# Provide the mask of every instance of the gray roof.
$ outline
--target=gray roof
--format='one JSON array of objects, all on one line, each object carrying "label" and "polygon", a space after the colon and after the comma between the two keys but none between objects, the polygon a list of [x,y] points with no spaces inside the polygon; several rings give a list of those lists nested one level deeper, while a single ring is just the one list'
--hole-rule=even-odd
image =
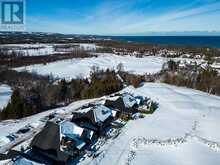
[{"label": "gray roof", "polygon": [[44,128],[40,133],[35,136],[31,143],[31,146],[35,146],[41,149],[46,150],[55,150],[59,149],[60,140],[59,125],[55,123],[51,122],[47,122],[47,123]]},{"label": "gray roof", "polygon": [[80,149],[84,147],[86,143],[79,138],[82,136],[84,129],[71,122],[67,121],[65,121],[60,123],[60,130],[61,136],[67,137],[75,141],[75,144],[76,148],[80,150]]},{"label": "gray roof", "polygon": [[17,159],[13,164],[14,165],[43,165],[43,164],[32,161],[25,158],[19,158],[21,159]]},{"label": "gray roof", "polygon": [[105,106],[109,107],[117,111],[118,111],[129,114],[137,112],[136,111],[135,105],[137,105],[137,101],[136,101],[135,97],[134,97],[131,95],[126,93],[125,92],[122,96],[115,100],[106,100],[105,102]]},{"label": "gray roof", "polygon": [[122,96],[125,107],[130,108],[132,107],[137,103],[135,97],[132,96],[128,94],[125,94]]},{"label": "gray roof", "polygon": [[61,122],[60,125],[61,134],[66,136],[70,136],[79,137],[81,136],[84,130],[84,129],[71,122],[67,121],[63,121],[65,122]]},{"label": "gray roof", "polygon": [[59,124],[52,122],[47,122],[47,123],[44,128],[40,133],[36,135],[32,141],[30,146],[34,149],[47,156],[57,161],[61,161],[64,162],[68,159],[69,155],[61,150],[60,141],[63,137],[67,137],[75,141],[75,147],[80,150],[81,148],[85,146],[85,143],[81,140],[80,140],[79,136],[81,133],[81,128],[69,122],[62,122]]},{"label": "gray roof", "polygon": [[104,122],[105,120],[111,116],[112,116],[112,111],[110,109],[103,105],[100,105],[96,106],[93,110],[93,111],[96,123],[97,122]]}]

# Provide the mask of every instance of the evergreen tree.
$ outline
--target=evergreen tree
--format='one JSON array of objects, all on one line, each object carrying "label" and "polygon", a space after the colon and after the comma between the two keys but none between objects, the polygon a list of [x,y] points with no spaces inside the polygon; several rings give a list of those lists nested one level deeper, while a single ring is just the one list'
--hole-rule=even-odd
[{"label": "evergreen tree", "polygon": [[12,119],[19,118],[23,117],[23,104],[22,100],[20,96],[20,93],[18,89],[15,89],[12,94],[11,98],[11,102],[9,103],[8,104],[6,108],[5,107],[1,113],[1,118],[4,119]]},{"label": "evergreen tree", "polygon": [[59,95],[60,101],[66,101],[67,97],[67,93],[68,89],[66,80],[64,79],[62,79],[60,83],[60,94]]}]

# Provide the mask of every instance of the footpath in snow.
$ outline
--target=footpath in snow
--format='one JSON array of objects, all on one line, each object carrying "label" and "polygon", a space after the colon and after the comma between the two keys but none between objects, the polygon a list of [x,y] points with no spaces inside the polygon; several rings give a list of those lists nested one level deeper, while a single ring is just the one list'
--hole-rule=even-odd
[{"label": "footpath in snow", "polygon": [[219,119],[220,115],[220,97],[209,95],[205,93],[190,89],[182,88],[161,84],[146,83],[143,87],[136,89],[129,87],[123,90],[135,94],[150,97],[159,103],[159,108],[155,113],[144,118],[132,121],[129,121],[118,137],[111,142],[107,143],[103,148],[105,148],[100,156],[91,162],[91,164],[99,164],[103,165],[118,164],[151,164],[156,165],[158,164],[173,165],[179,164],[184,165],[194,165],[196,164],[205,165],[209,164],[214,165],[220,164],[220,135],[218,130],[220,129],[220,123]]}]

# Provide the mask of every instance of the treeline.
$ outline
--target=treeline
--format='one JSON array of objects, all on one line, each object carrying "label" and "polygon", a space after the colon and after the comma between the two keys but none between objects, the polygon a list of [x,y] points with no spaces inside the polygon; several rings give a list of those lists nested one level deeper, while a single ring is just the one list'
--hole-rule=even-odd
[{"label": "treeline", "polygon": [[[160,82],[169,84],[179,86],[190,88],[206,92],[210,94],[212,94],[220,96],[220,74],[216,70],[211,68],[209,64],[204,68],[199,65],[195,64],[188,64],[187,63],[185,67],[180,67],[180,62],[178,61],[169,60],[168,62],[164,64],[161,71],[157,73],[153,74],[137,75],[126,72],[122,70],[118,69],[119,71],[118,73],[123,80],[125,84],[129,85],[133,85],[134,87],[138,87],[144,82]],[[119,65],[119,68],[123,68],[123,66]]]},{"label": "treeline", "polygon": [[160,76],[160,78],[162,82],[178,86],[182,86],[199,90],[212,94],[216,95],[220,95],[220,77],[219,73],[208,65],[204,68],[200,67],[199,65],[187,66],[184,68],[180,68],[179,66],[179,62],[176,62],[171,60],[167,62],[167,67],[161,71]]},{"label": "treeline", "polygon": [[120,73],[119,71],[119,74],[124,81],[125,84],[127,85],[131,85],[135,87],[135,88],[139,87],[142,82],[145,82],[145,76],[141,75],[137,75],[126,72],[121,71]]},{"label": "treeline", "polygon": [[82,49],[75,49],[75,50],[61,54],[57,54],[40,56],[24,56],[22,53],[18,52],[14,52],[8,53],[1,51],[0,52],[0,66],[5,68],[12,67],[17,67],[30,65],[35,64],[47,64],[47,63],[56,61],[61,60],[76,58],[85,58],[95,56]]},{"label": "treeline", "polygon": [[90,43],[92,39],[96,38],[92,36],[78,35],[65,34],[51,33],[44,33],[40,32],[32,33],[14,32],[1,32],[0,39],[0,44],[22,44],[28,43],[26,44],[44,43],[80,43],[85,42]]},{"label": "treeline", "polygon": [[17,119],[41,112],[41,107],[36,104],[36,102],[33,104],[29,103],[21,94],[19,90],[20,89],[15,89],[11,97],[11,101],[8,103],[7,107],[3,109],[0,113],[0,118],[1,120],[8,119]]},{"label": "treeline", "polygon": [[97,50],[99,52],[112,52],[112,48],[116,49],[123,52],[123,51],[132,52],[137,51],[141,53],[144,53],[147,49],[147,51],[151,51],[154,55],[155,54],[160,50],[162,49],[171,50],[184,53],[201,54],[205,54],[208,48],[209,49],[215,57],[220,57],[220,52],[218,49],[212,48],[195,46],[183,45],[173,45],[159,44],[155,44],[136,42],[129,42],[115,39],[111,40],[106,40],[105,38],[101,38],[96,36],[92,36],[68,35],[52,33],[51,34],[43,33],[37,32],[39,33],[29,33],[11,32],[13,33],[5,32],[7,33],[2,33],[0,36],[0,44],[20,44],[25,43],[29,44],[42,43],[60,43],[64,44],[75,43],[93,43],[98,45],[102,47]]},{"label": "treeline", "polygon": [[52,76],[40,76],[34,73],[23,72],[19,73],[15,71],[8,70],[0,73],[0,81],[8,84],[13,87],[14,90],[11,98],[11,102],[0,112],[0,116],[1,120],[10,119],[16,119],[32,115],[49,109],[57,107],[66,105],[74,101],[82,99],[86,99],[98,97],[116,92],[122,89],[124,84],[119,80],[116,72],[111,70],[101,70],[95,67],[92,71],[89,79],[73,79],[67,82],[65,79],[59,80],[54,79]]},{"label": "treeline", "polygon": [[195,46],[174,45],[158,44],[154,44],[135,42],[118,41],[112,40],[102,40],[94,42],[97,44],[97,45],[103,47],[103,48],[97,50],[100,51],[108,50],[108,52],[113,52],[113,48],[118,51],[123,53],[124,52],[125,54],[134,52],[135,51],[139,52],[140,54],[144,54],[146,51],[151,52],[151,55],[156,55],[162,50],[166,50],[179,52],[179,55],[184,54],[188,54],[199,55],[197,54],[203,55],[207,55],[207,57],[220,57],[220,52],[218,49],[214,48],[203,47]]}]

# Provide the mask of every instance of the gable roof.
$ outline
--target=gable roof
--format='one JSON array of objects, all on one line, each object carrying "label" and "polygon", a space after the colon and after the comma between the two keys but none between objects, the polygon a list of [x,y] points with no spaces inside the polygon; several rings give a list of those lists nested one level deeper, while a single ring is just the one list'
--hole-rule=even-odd
[{"label": "gable roof", "polygon": [[41,149],[46,150],[55,150],[59,149],[60,137],[59,125],[55,123],[51,122],[47,122],[47,123],[41,132],[37,134],[34,138],[31,143],[31,146],[35,146]]},{"label": "gable roof", "polygon": [[125,93],[123,95],[115,100],[111,100],[107,99],[105,102],[105,106],[109,107],[115,110],[115,111],[119,111],[127,114],[132,114],[136,112],[135,104],[136,105],[137,105],[137,101],[136,101],[135,97],[132,96],[132,95]]},{"label": "gable roof", "polygon": [[89,121],[93,123],[94,125],[98,123],[103,122],[101,123],[105,122],[105,120],[112,116],[112,110],[105,106],[100,104],[101,105],[96,105],[92,107],[86,108],[73,113],[73,118],[76,119],[83,119],[89,122]]},{"label": "gable roof", "polygon": [[65,121],[60,123],[60,130],[61,136],[67,137],[75,141],[75,147],[80,150],[80,149],[84,147],[86,143],[82,140],[80,139],[84,131],[84,129],[80,127],[75,124],[68,121]]},{"label": "gable roof", "polygon": [[63,137],[67,137],[69,139],[73,140],[75,143],[74,147],[80,150],[82,148],[87,144],[82,140],[80,136],[83,134],[84,129],[68,121],[64,121],[58,124],[53,122],[47,122],[47,123],[41,132],[36,135],[33,139],[30,146],[33,148],[31,149],[36,149],[40,151],[40,153],[41,153],[55,160],[64,162],[68,159],[69,155],[69,154],[62,151],[61,148],[61,140]]},{"label": "gable roof", "polygon": [[61,151],[60,150],[60,134],[59,125],[53,122],[47,122],[47,123],[41,132],[36,135],[31,142],[30,147],[31,145],[32,149],[37,151],[44,155],[49,157],[57,161],[66,162],[69,156]]},{"label": "gable roof", "polygon": [[143,104],[143,103],[145,99],[143,96],[136,96],[135,98],[136,102],[138,105]]},{"label": "gable roof", "polygon": [[60,130],[62,135],[69,136],[80,137],[82,134],[84,130],[84,129],[71,122],[67,121],[64,121],[60,123]]},{"label": "gable roof", "polygon": [[130,108],[131,108],[137,103],[135,98],[129,94],[124,94],[122,97],[125,107]]},{"label": "gable roof", "polygon": [[92,109],[94,114],[95,122],[103,122],[108,118],[111,116],[112,116],[112,111],[110,109],[103,105],[99,105],[97,106],[93,109]]}]

